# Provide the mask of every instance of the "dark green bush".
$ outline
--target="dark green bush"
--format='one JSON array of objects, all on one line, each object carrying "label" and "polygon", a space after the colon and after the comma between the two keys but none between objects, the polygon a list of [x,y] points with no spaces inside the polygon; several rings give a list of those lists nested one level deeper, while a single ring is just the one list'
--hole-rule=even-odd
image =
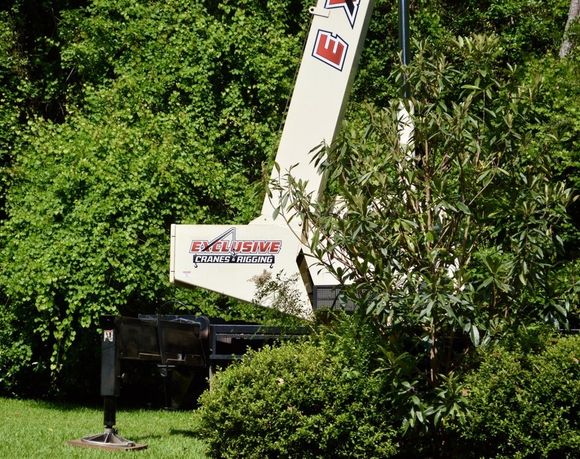
[{"label": "dark green bush", "polygon": [[208,443],[211,455],[217,457],[334,457],[391,457],[398,449],[393,439],[395,434],[386,404],[381,396],[381,386],[379,377],[370,373],[368,366],[368,352],[354,340],[348,345],[326,341],[318,344],[310,342],[286,344],[278,348],[269,348],[248,356],[240,363],[217,374],[210,390],[205,392],[200,399],[202,407],[197,411],[198,430]]},{"label": "dark green bush", "polygon": [[529,332],[519,342],[496,347],[485,353],[480,368],[467,377],[466,386],[468,407],[470,411],[469,420],[457,430],[462,438],[466,441],[474,457],[545,458],[561,458],[576,457],[574,451],[580,451],[580,435],[578,429],[578,401],[580,397],[580,371],[578,360],[580,353],[580,337],[574,336],[545,340]]}]

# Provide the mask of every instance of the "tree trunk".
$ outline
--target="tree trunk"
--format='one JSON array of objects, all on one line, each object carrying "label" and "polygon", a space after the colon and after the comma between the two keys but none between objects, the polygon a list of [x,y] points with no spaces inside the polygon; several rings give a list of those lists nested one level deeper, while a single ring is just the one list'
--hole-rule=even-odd
[{"label": "tree trunk", "polygon": [[571,0],[570,7],[564,33],[564,38],[560,48],[559,57],[563,58],[567,56],[573,48],[574,44],[567,34],[572,24],[577,18],[580,11],[580,0]]}]

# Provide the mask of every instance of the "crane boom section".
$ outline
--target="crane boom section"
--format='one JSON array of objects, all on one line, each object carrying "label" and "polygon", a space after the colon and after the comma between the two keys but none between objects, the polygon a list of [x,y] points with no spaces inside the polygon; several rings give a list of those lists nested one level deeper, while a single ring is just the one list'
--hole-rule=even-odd
[{"label": "crane boom section", "polygon": [[[324,178],[318,169],[313,165],[311,151],[323,142],[329,144],[334,140],[340,125],[356,70],[372,9],[372,0],[319,0],[317,6],[310,9],[313,18],[304,53],[296,80],[275,160],[282,175],[291,170],[292,177],[307,182],[306,190],[316,201],[324,187]],[[261,216],[258,220],[263,223],[275,220],[274,211],[279,205],[279,199],[275,194],[264,200]],[[277,170],[273,169],[271,178],[276,181],[280,178]]]},{"label": "crane boom section", "polygon": [[[302,234],[299,221],[291,223],[296,227],[291,228],[274,211],[280,204],[278,195],[272,194],[264,200],[261,216],[248,225],[172,225],[171,242],[170,281],[178,285],[203,287],[232,297],[270,307],[278,307],[280,299],[276,294],[258,294],[267,279],[285,279],[294,281],[291,297],[300,308],[291,313],[309,318],[313,313],[310,295],[320,276],[312,275],[313,267],[307,267],[300,254],[307,249],[295,234]],[[373,0],[318,0],[316,6],[310,8],[313,17],[275,160],[282,175],[289,171],[294,178],[307,183],[307,190],[315,201],[322,191],[325,177],[312,162],[311,150],[322,143],[331,144],[337,134],[362,48],[362,44],[370,18]],[[278,169],[272,171],[272,180],[278,179]]]}]

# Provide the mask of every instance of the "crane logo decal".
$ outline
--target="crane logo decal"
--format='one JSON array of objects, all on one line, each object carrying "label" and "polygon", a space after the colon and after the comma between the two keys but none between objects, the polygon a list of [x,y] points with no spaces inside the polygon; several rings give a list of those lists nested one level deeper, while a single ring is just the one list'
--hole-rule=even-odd
[{"label": "crane logo decal", "polygon": [[348,49],[348,43],[339,36],[328,31],[318,30],[312,54],[313,57],[342,72]]},{"label": "crane logo decal", "polygon": [[326,0],[324,8],[327,9],[343,9],[347,17],[350,24],[353,29],[355,23],[359,8],[360,0]]},{"label": "crane logo decal", "polygon": [[198,264],[213,263],[261,264],[269,264],[271,268],[275,262],[275,257],[280,251],[282,247],[282,241],[278,240],[236,240],[236,228],[231,228],[223,233],[211,240],[192,240],[189,251],[193,256],[193,264],[197,268]]}]

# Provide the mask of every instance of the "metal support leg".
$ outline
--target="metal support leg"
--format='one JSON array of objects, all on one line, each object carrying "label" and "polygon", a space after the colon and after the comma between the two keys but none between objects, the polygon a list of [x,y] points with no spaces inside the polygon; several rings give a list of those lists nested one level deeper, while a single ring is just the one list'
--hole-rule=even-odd
[{"label": "metal support leg", "polygon": [[104,399],[104,426],[105,428],[103,433],[84,437],[79,440],[68,441],[69,445],[103,449],[128,450],[135,450],[147,448],[147,444],[136,444],[135,442],[127,440],[119,435],[116,428],[116,401],[120,391],[120,364],[117,352],[117,331],[115,325],[115,318],[111,316],[105,316],[101,318],[101,326],[103,330],[101,350],[101,394]]},{"label": "metal support leg", "polygon": [[116,424],[116,397],[106,396],[104,398],[104,424],[105,428],[114,428]]}]

